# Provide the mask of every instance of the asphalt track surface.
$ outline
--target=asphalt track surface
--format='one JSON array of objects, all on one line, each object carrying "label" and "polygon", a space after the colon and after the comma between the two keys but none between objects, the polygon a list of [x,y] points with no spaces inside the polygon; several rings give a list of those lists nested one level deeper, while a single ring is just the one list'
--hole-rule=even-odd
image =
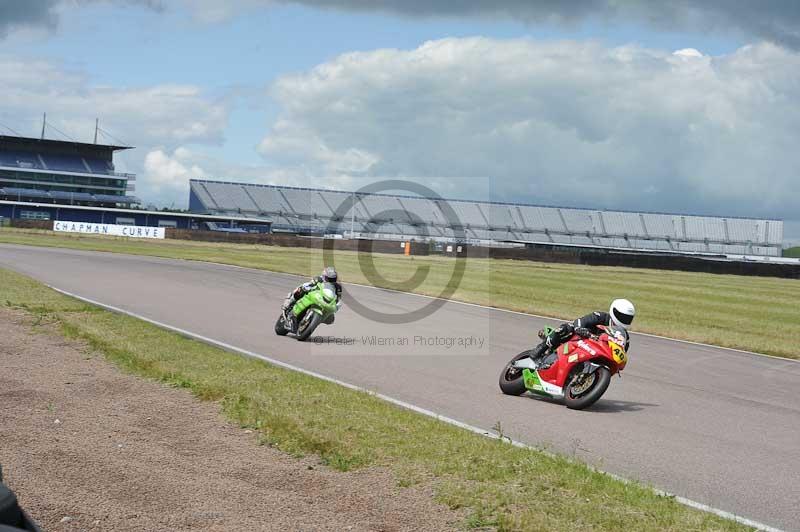
[{"label": "asphalt track surface", "polygon": [[[300,282],[296,276],[197,262],[48,248],[0,245],[0,265],[33,277],[52,286],[177,327],[381,393],[479,427],[491,428],[500,422],[506,436],[574,457],[609,472],[641,481],[710,506],[786,530],[800,529],[800,363],[642,335],[632,335],[629,365],[621,378],[614,378],[604,397],[588,411],[571,411],[556,402],[540,398],[502,396],[496,379],[505,361],[534,343],[536,330],[554,321],[447,301],[429,317],[404,325],[386,324],[361,316],[345,305],[332,326],[321,326],[312,342],[303,343],[273,334],[272,328],[283,296]],[[369,307],[391,313],[411,312],[431,302],[428,298],[367,287],[345,286],[350,297]]]}]

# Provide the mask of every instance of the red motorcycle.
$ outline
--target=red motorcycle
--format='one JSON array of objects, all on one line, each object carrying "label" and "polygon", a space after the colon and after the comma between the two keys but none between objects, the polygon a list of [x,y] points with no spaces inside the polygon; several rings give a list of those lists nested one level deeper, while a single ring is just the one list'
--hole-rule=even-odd
[{"label": "red motorcycle", "polygon": [[[566,407],[572,409],[584,409],[595,403],[605,392],[613,375],[620,372],[629,361],[625,349],[628,344],[628,334],[625,329],[612,326],[605,326],[600,335],[591,335],[585,338],[576,334],[537,363],[531,358],[536,350],[527,350],[514,357],[505,367],[500,375],[499,384],[503,393],[518,396],[528,391],[536,394],[564,400]],[[554,330],[548,326],[539,336],[549,335]]]}]

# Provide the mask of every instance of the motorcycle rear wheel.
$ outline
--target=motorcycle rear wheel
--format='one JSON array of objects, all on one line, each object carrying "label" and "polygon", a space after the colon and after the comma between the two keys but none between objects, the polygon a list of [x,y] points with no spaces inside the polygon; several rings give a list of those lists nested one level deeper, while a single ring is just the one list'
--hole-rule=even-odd
[{"label": "motorcycle rear wheel", "polygon": [[274,328],[276,334],[280,336],[285,336],[289,331],[285,325],[285,320],[283,315],[281,315],[276,322]]},{"label": "motorcycle rear wheel", "polygon": [[[584,381],[579,383],[577,379],[578,374],[571,378],[568,385],[564,388],[564,398],[565,406],[570,409],[584,409],[595,403],[605,392],[610,384],[611,376],[611,372],[606,366],[600,366],[598,369],[586,377],[594,380],[591,382]],[[583,385],[587,388],[582,389]]]},{"label": "motorcycle rear wheel", "polygon": [[504,394],[516,396],[522,395],[526,390],[523,377],[523,370],[512,367],[513,363],[519,360],[530,357],[534,354],[534,350],[527,350],[517,355],[508,362],[503,369],[499,377],[499,385],[501,390]]}]

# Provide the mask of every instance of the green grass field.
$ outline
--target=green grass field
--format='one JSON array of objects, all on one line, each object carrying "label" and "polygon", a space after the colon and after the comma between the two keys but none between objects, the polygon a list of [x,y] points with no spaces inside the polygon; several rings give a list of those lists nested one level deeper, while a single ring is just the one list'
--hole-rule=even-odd
[{"label": "green grass field", "polygon": [[568,459],[491,440],[392,405],[369,395],[251,359],[241,357],[166,331],[139,320],[107,312],[59,294],[26,277],[0,269],[0,303],[28,311],[34,326],[56,323],[66,336],[80,339],[127,372],[187,389],[202,400],[217,401],[228,419],[259,432],[263,442],[295,455],[316,454],[331,467],[342,470],[378,465],[392,470],[400,486],[431,483],[437,499],[453,508],[466,509],[466,528],[495,527],[500,530],[634,530],[638,531],[747,530],[741,525],[689,508],[637,484],[625,484]]},{"label": "green grass field", "polygon": [[800,246],[796,247],[794,247],[783,250],[783,255],[784,257],[795,258],[800,258]]},{"label": "green grass field", "polygon": [[[571,320],[591,310],[606,309],[611,299],[626,296],[636,304],[638,313],[633,330],[790,358],[800,358],[800,354],[786,338],[800,337],[800,280],[625,268],[584,266],[490,259],[468,259],[463,279],[452,295],[452,299]],[[139,241],[105,237],[56,235],[52,232],[0,229],[0,242],[114,252],[217,262],[267,270],[309,275],[318,273],[323,264],[323,254],[320,250],[170,240],[160,241]],[[452,258],[357,254],[352,252],[336,252],[333,259],[344,281],[406,290],[429,295],[439,295],[450,281],[455,262]],[[419,286],[407,282],[418,268],[428,268],[427,275]]]}]

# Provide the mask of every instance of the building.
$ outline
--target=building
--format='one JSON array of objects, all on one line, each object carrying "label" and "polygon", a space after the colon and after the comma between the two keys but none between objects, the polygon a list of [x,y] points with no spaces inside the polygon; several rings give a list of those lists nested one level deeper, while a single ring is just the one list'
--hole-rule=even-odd
[{"label": "building", "polygon": [[590,248],[608,248],[688,254],[738,255],[780,257],[783,237],[783,221],[777,220],[582,209],[482,201],[452,200],[383,194],[358,193],[342,191],[204,180],[190,180],[190,212],[271,219],[273,231],[317,235],[334,234],[363,238],[410,240],[456,241],[488,245],[517,245],[578,246]]},{"label": "building", "polygon": [[113,160],[114,153],[132,147],[81,143],[8,136],[0,136],[0,197],[5,200],[30,201],[45,203],[109,207],[138,204],[140,199],[127,194],[134,190],[135,175],[116,172]]},{"label": "building", "polygon": [[141,201],[131,194],[135,186],[135,174],[116,172],[113,157],[118,151],[132,149],[128,146],[105,145],[10,136],[0,136],[0,219],[21,220],[62,221],[229,231],[241,232],[246,230],[263,232],[269,230],[269,221],[256,217],[222,216],[146,210],[135,208]]}]

